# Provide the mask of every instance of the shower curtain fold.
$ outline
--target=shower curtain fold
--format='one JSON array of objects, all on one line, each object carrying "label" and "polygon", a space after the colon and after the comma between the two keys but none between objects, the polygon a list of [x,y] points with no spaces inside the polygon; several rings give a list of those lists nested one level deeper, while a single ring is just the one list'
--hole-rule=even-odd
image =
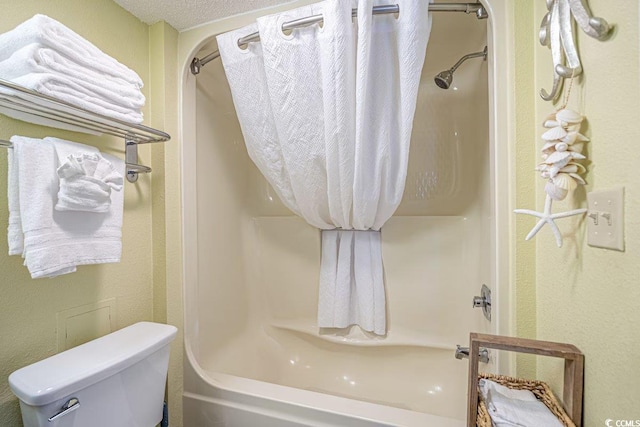
[{"label": "shower curtain fold", "polygon": [[[427,1],[399,0],[399,18],[389,15],[372,17],[372,8],[381,2],[370,0],[348,1],[329,0],[259,19],[255,25],[218,36],[218,45],[249,155],[287,207],[322,231],[322,255],[319,291],[318,326],[322,328],[342,328],[356,324],[365,330],[381,335],[386,334],[386,312],[380,229],[398,207],[402,197],[406,176],[410,138],[420,76],[431,24]],[[316,14],[323,14],[324,24],[297,29],[288,36],[281,31],[281,23]],[[258,28],[261,43],[251,43],[246,50],[239,49],[236,40]],[[351,11],[357,5],[358,21],[352,22]]]}]

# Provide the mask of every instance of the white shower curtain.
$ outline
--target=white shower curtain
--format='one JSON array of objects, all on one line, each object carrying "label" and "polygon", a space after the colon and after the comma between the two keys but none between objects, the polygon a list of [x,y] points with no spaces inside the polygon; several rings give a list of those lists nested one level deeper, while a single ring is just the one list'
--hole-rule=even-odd
[{"label": "white shower curtain", "polygon": [[[400,9],[399,15],[372,15],[372,6],[389,2],[368,0],[328,0],[294,10],[257,19],[257,24],[218,36],[218,45],[249,155],[288,208],[322,231],[322,254],[319,293],[318,326],[322,328],[342,328],[356,324],[365,330],[381,335],[386,334],[386,312],[380,229],[398,207],[402,197],[407,170],[409,146],[419,82],[431,25],[427,1],[395,0]],[[289,35],[282,32],[282,23],[318,14],[323,15],[323,24],[293,30]],[[260,34],[260,43],[252,43],[244,50],[238,47],[237,39],[257,30]],[[352,22],[351,9],[358,8],[358,21]]]}]

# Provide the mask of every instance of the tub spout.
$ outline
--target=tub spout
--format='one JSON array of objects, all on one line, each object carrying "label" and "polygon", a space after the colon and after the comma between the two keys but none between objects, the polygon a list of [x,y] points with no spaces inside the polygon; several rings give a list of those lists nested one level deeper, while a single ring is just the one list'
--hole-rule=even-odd
[{"label": "tub spout", "polygon": [[[469,351],[470,351],[468,347],[462,347],[458,344],[455,353],[455,358],[460,360],[469,358]],[[484,348],[480,348],[479,355],[479,361],[485,363],[489,363],[489,354],[488,349]]]},{"label": "tub spout", "polygon": [[469,358],[469,348],[467,347],[462,347],[458,344],[455,353],[455,358],[461,360],[465,358]]}]

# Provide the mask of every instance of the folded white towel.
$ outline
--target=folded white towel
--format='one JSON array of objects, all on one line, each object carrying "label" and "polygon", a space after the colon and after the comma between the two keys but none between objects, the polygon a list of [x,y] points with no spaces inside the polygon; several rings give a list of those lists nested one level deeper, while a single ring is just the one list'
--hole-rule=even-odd
[{"label": "folded white towel", "polygon": [[[48,73],[32,73],[15,78],[11,81],[21,86],[52,97],[92,112],[130,123],[140,124],[143,120],[143,114],[137,109],[123,107],[115,104],[89,91],[65,77]],[[17,93],[11,89],[0,87],[0,93]],[[23,97],[18,91],[17,95]]]},{"label": "folded white towel", "polygon": [[0,35],[0,61],[7,59],[16,51],[29,44],[36,43],[49,47],[59,52],[78,64],[101,73],[122,79],[141,88],[143,83],[139,75],[113,58],[107,55],[90,42],[59,22],[44,15],[37,14],[10,31]]},{"label": "folded white towel", "polygon": [[[17,160],[18,168],[20,216],[24,240],[23,256],[32,278],[51,277],[75,271],[76,265],[119,262],[121,254],[121,232],[123,213],[123,191],[112,192],[110,210],[105,213],[92,213],[72,211],[56,211],[54,207],[58,191],[58,177],[56,173],[59,155],[68,155],[72,153],[91,154],[97,152],[95,148],[53,138],[37,139],[14,137],[12,141],[20,140],[14,146],[14,166]],[[117,172],[124,175],[124,162],[112,156],[104,155],[105,159],[112,163]]]},{"label": "folded white towel", "polygon": [[537,399],[533,393],[527,390],[513,390],[489,380],[482,379],[480,382],[480,389],[481,395],[487,406],[488,411],[493,423],[497,427],[562,427],[563,425],[543,403]]},{"label": "folded white towel", "polygon": [[103,98],[111,103],[127,108],[140,109],[145,105],[145,98],[138,87],[121,79],[97,72],[79,65],[53,50],[36,43],[32,43],[16,51],[8,58],[0,62],[0,78],[11,81],[21,76],[33,73],[48,73],[63,77],[84,88],[91,93]]},{"label": "folded white towel", "polygon": [[510,399],[495,391],[491,391],[490,394],[488,411],[493,421],[500,427],[563,427],[563,425],[553,413],[540,401],[526,401],[515,399]]},{"label": "folded white towel", "polygon": [[486,401],[488,397],[489,391],[495,391],[503,395],[508,398],[512,399],[516,399],[524,401],[536,401],[538,400],[532,392],[528,390],[523,390],[511,389],[496,382],[484,378],[479,380],[479,388],[482,399]]},{"label": "folded white towel", "polygon": [[123,186],[123,176],[115,169],[113,165],[100,154],[77,154],[68,156],[66,160],[57,170],[60,181],[60,188],[58,194],[58,199],[55,209],[59,211],[78,211],[102,213],[109,211],[111,203],[111,190],[121,191]]}]

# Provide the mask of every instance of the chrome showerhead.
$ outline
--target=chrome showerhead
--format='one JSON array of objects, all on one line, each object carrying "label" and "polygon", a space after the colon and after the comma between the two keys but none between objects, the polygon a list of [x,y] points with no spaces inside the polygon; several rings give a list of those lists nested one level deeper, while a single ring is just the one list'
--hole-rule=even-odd
[{"label": "chrome showerhead", "polygon": [[453,78],[453,72],[450,70],[440,72],[434,79],[434,80],[437,86],[443,89],[448,89],[450,86],[452,82]]},{"label": "chrome showerhead", "polygon": [[486,45],[482,52],[477,52],[465,55],[451,68],[447,70],[441,72],[435,76],[434,80],[437,86],[443,89],[449,89],[452,83],[453,79],[453,75],[459,66],[468,59],[472,58],[481,57],[486,60],[488,51]]}]

